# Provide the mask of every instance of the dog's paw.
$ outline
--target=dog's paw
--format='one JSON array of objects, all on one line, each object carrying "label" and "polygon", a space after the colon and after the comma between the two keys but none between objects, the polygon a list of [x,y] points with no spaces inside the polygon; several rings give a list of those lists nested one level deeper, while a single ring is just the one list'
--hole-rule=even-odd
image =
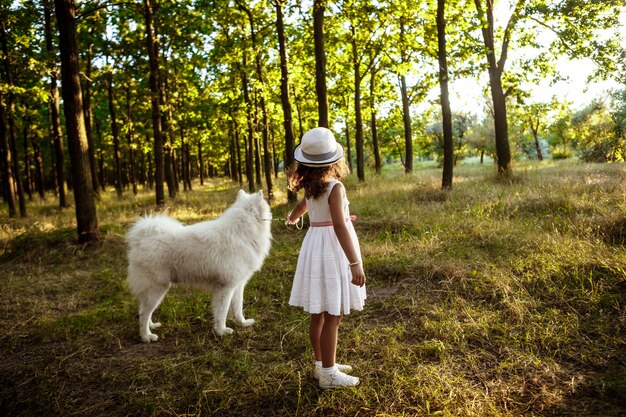
[{"label": "dog's paw", "polygon": [[149,329],[155,329],[161,327],[161,323],[159,322],[155,322],[157,323],[150,323],[149,327],[151,328]]},{"label": "dog's paw", "polygon": [[256,323],[254,319],[246,319],[242,321],[241,324],[246,327],[251,326]]},{"label": "dog's paw", "polygon": [[223,329],[215,329],[218,335],[222,336],[226,335],[231,334],[233,333],[233,329],[228,327],[224,327]]},{"label": "dog's paw", "polygon": [[158,336],[155,334],[149,333],[151,334],[144,335],[141,337],[143,342],[146,343],[154,342],[158,340]]}]

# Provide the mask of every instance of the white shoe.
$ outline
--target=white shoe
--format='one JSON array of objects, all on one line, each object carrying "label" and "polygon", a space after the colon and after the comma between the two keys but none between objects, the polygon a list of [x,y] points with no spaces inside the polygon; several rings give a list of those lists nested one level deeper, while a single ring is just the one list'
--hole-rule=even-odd
[{"label": "white shoe", "polygon": [[357,386],[360,382],[359,378],[345,374],[337,369],[335,369],[333,373],[329,375],[326,375],[322,372],[320,376],[319,385],[321,388],[328,389],[336,388],[353,387]]},{"label": "white shoe", "polygon": [[[352,366],[345,364],[336,363],[335,365],[340,372],[344,372],[345,373],[350,372],[353,370]],[[316,364],[315,366],[314,373],[314,377],[315,381],[320,379],[320,374],[322,366]]]}]

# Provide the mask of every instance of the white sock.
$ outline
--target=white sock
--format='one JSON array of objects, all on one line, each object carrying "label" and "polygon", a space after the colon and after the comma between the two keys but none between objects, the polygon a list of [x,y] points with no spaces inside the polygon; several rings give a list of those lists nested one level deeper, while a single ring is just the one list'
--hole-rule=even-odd
[{"label": "white sock", "polygon": [[320,371],[322,376],[329,377],[334,374],[337,370],[337,369],[336,365],[332,365],[334,366],[328,368],[322,367]]},{"label": "white sock", "polygon": [[321,368],[322,367],[322,363],[321,359],[320,361],[315,360],[317,361],[315,361],[315,365],[317,368]]}]

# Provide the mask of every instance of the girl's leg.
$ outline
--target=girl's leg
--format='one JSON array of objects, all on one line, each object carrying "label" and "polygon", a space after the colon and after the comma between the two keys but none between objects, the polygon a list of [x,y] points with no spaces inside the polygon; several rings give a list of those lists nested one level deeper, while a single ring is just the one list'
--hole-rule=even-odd
[{"label": "girl's leg", "polygon": [[316,361],[322,361],[322,355],[321,351],[320,342],[321,334],[324,323],[324,313],[317,314],[311,314],[310,329],[309,327],[310,338],[314,353]]},{"label": "girl's leg", "polygon": [[323,312],[323,324],[320,336],[320,345],[322,365],[325,368],[329,368],[334,366],[335,362],[339,325],[341,320],[341,316],[336,316]]}]

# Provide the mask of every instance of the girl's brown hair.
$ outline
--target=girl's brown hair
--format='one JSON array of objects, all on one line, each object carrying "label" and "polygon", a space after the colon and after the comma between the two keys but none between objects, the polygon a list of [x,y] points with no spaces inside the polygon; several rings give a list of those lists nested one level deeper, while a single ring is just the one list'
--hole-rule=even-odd
[{"label": "girl's brown hair", "polygon": [[296,163],[296,167],[291,172],[289,176],[289,181],[288,188],[292,191],[296,192],[304,188],[306,198],[317,198],[325,192],[329,181],[333,179],[341,180],[348,172],[348,168],[344,158],[341,158],[338,162],[330,166],[322,167],[313,167],[304,165],[300,163]]}]

